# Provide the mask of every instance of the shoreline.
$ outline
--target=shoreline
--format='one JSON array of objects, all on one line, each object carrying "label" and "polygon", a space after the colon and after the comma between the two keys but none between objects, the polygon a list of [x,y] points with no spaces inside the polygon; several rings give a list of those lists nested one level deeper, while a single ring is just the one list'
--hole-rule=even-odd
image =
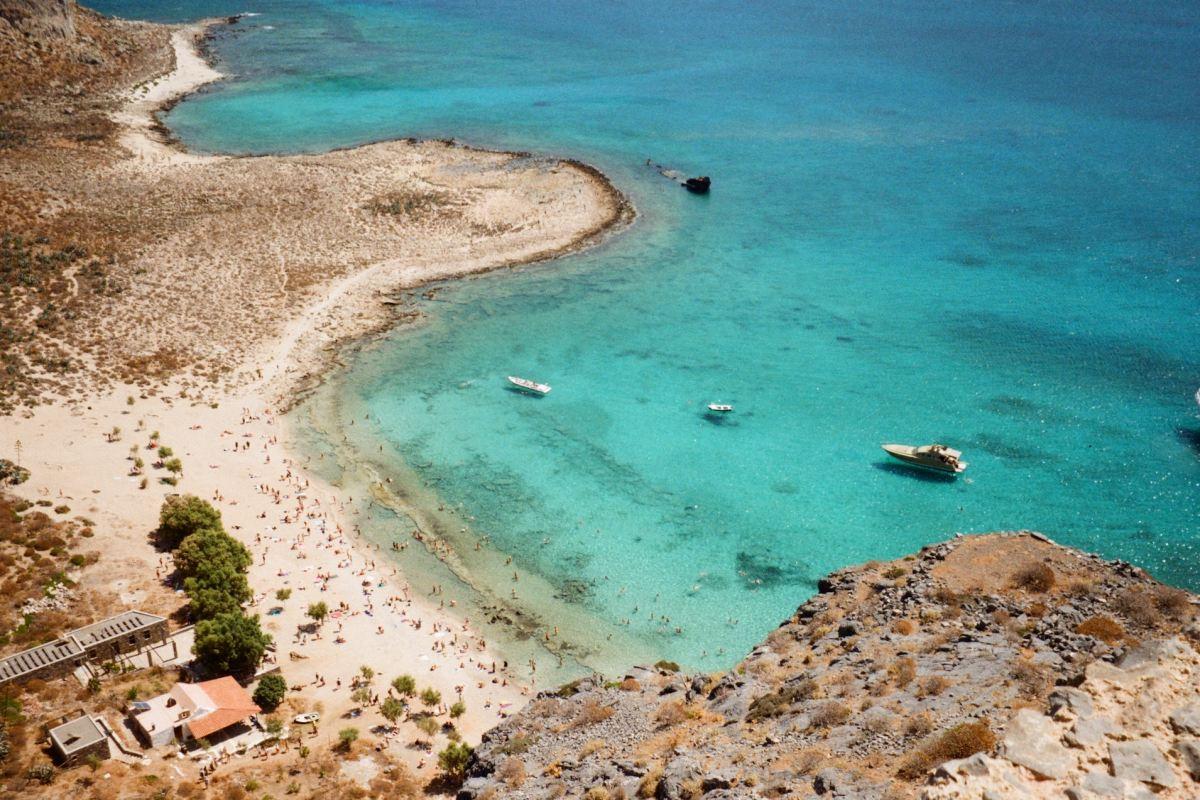
[{"label": "shoreline", "polygon": [[[179,376],[155,383],[151,392],[120,382],[96,386],[82,396],[60,393],[53,402],[19,410],[2,429],[7,446],[19,438],[32,478],[13,493],[31,500],[53,498],[95,521],[103,559],[89,571],[88,584],[111,587],[124,607],[171,613],[180,601],[164,580],[170,574],[170,558],[154,551],[145,536],[155,525],[161,498],[177,491],[208,499],[221,511],[227,530],[245,543],[255,557],[248,579],[256,594],[248,613],[259,613],[278,646],[277,657],[300,705],[334,719],[351,706],[348,686],[361,664],[371,664],[385,681],[406,672],[441,691],[447,705],[456,696],[467,704],[458,729],[471,742],[531,698],[530,683],[519,680],[470,624],[415,590],[395,566],[372,558],[379,548],[358,534],[357,514],[339,490],[301,468],[283,414],[324,378],[341,353],[405,322],[404,310],[383,301],[440,281],[537,263],[596,245],[635,219],[634,207],[598,170],[576,161],[531,157],[542,172],[572,171],[607,201],[608,212],[561,244],[548,240],[520,244],[503,258],[483,249],[467,261],[435,251],[421,258],[376,261],[304,289],[299,311],[291,311],[270,339],[248,350],[231,382],[196,396]],[[120,128],[116,142],[129,155],[109,168],[116,175],[233,163],[311,163],[322,156],[240,157],[192,153],[165,134],[157,115],[201,87],[223,77],[199,55],[198,38],[222,19],[176,27],[171,34],[174,68],[133,89],[113,118]],[[154,469],[147,469],[148,487],[130,469],[129,442],[137,448],[153,429],[183,458],[186,470],[178,489],[160,483]],[[340,645],[328,623],[325,638],[291,636],[305,621],[304,604],[319,598],[347,608],[336,624]],[[418,152],[470,151],[498,163],[522,155],[453,144],[409,140]],[[431,776],[437,765],[424,754],[398,747],[391,751],[421,776]],[[338,150],[344,156],[386,156],[404,143],[392,142]],[[316,741],[333,742],[335,724],[329,724]],[[286,602],[273,599],[283,589],[299,594]],[[125,428],[115,443],[106,436],[112,428]]]}]

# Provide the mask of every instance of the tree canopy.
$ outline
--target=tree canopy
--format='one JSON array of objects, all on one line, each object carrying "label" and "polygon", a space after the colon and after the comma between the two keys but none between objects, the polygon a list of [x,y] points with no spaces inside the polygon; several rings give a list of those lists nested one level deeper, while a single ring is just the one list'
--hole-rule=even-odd
[{"label": "tree canopy", "polygon": [[180,542],[174,553],[174,561],[176,568],[184,578],[195,576],[202,568],[218,566],[231,572],[245,572],[252,563],[252,556],[245,546],[219,528],[202,528],[190,534]]},{"label": "tree canopy", "polygon": [[188,536],[204,528],[223,530],[219,511],[206,501],[193,495],[177,495],[166,498],[160,510],[160,523],[155,532],[155,537],[160,546],[173,550]]},{"label": "tree canopy", "polygon": [[448,775],[455,778],[461,777],[465,772],[473,751],[471,747],[461,742],[450,742],[447,747],[438,754],[438,764],[442,771]]},{"label": "tree canopy", "polygon": [[226,612],[196,623],[194,636],[193,653],[203,666],[211,672],[218,674],[244,675],[253,672],[261,660],[264,652],[271,639],[261,628],[257,616],[247,617],[238,612]]},{"label": "tree canopy", "polygon": [[281,675],[273,673],[261,678],[254,692],[253,697],[254,702],[264,710],[269,712],[278,707],[286,695],[287,687],[286,681]]}]

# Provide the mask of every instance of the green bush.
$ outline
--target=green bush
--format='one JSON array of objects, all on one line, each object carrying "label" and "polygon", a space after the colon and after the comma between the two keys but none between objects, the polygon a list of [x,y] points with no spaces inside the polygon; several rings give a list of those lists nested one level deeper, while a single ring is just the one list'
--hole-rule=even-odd
[{"label": "green bush", "polygon": [[438,754],[438,764],[440,769],[450,777],[459,778],[464,775],[472,753],[472,748],[464,743],[460,742],[452,742]]},{"label": "green bush", "polygon": [[202,569],[218,566],[231,572],[245,572],[252,563],[252,556],[245,546],[219,528],[204,528],[193,532],[180,542],[174,553],[174,563],[181,576],[185,578],[195,576]]},{"label": "green bush", "polygon": [[44,785],[50,784],[53,780],[56,774],[53,765],[46,763],[39,763],[29,768],[27,772],[27,777]]},{"label": "green bush", "polygon": [[203,499],[190,495],[168,497],[160,510],[160,523],[155,532],[155,538],[160,546],[173,550],[188,536],[202,529],[212,529],[223,530],[219,511]]},{"label": "green bush", "polygon": [[267,712],[275,710],[286,696],[287,686],[285,679],[280,674],[271,674],[263,676],[254,692],[253,697],[254,702]]},{"label": "green bush", "polygon": [[416,693],[416,682],[412,675],[404,674],[394,679],[391,684],[398,694],[405,697],[413,697]]},{"label": "green bush", "polygon": [[262,631],[257,617],[247,617],[238,612],[220,613],[211,619],[202,620],[196,624],[193,648],[193,653],[202,665],[211,673],[221,675],[250,675],[260,662],[270,637]]}]

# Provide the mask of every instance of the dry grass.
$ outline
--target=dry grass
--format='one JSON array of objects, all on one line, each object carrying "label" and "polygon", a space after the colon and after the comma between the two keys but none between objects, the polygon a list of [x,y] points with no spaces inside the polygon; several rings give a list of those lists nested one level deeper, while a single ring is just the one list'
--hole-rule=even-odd
[{"label": "dry grass", "polygon": [[917,697],[938,696],[942,694],[953,685],[953,681],[941,675],[928,676],[923,682],[922,680]]},{"label": "dry grass", "polygon": [[924,776],[934,767],[948,760],[965,758],[979,752],[989,752],[995,745],[997,739],[986,722],[978,721],[956,725],[925,742],[922,746],[905,758],[898,772],[898,776],[907,780],[916,780]]},{"label": "dry grass", "polygon": [[1011,582],[1014,587],[1036,593],[1044,593],[1049,591],[1055,586],[1056,578],[1054,571],[1049,565],[1041,562],[1032,562],[1019,569],[1013,574]]},{"label": "dry grass", "polygon": [[1077,633],[1093,637],[1111,645],[1123,640],[1125,633],[1124,627],[1118,622],[1107,616],[1098,615],[1089,618],[1080,623],[1076,628]]},{"label": "dry grass", "polygon": [[894,632],[900,635],[907,636],[913,634],[918,627],[914,621],[907,619],[898,619],[893,624],[892,628]]},{"label": "dry grass", "polygon": [[657,796],[663,775],[662,767],[656,766],[650,769],[642,778],[639,783],[637,791],[637,797],[642,798],[652,798]]},{"label": "dry grass", "polygon": [[611,718],[615,712],[611,706],[607,706],[594,699],[587,699],[580,707],[575,716],[569,724],[568,728],[581,728],[597,724]]},{"label": "dry grass", "polygon": [[696,718],[700,713],[700,709],[691,706],[679,700],[663,703],[655,712],[654,719],[657,726],[661,728],[672,727],[690,719]]},{"label": "dry grass", "polygon": [[782,687],[777,691],[758,697],[751,703],[746,718],[747,723],[767,718],[776,717],[784,713],[796,702],[817,696],[818,686],[815,681],[806,678],[796,682]]},{"label": "dry grass", "polygon": [[1182,590],[1163,585],[1157,585],[1150,592],[1152,601],[1155,607],[1162,615],[1176,622],[1182,622],[1191,618],[1195,613],[1191,603],[1189,594]]},{"label": "dry grass", "polygon": [[1144,627],[1152,627],[1158,624],[1161,619],[1159,611],[1153,597],[1148,593],[1138,589],[1128,589],[1117,596],[1114,605],[1117,611],[1127,619],[1137,625]]},{"label": "dry grass", "polygon": [[827,701],[819,706],[812,714],[810,718],[810,729],[823,729],[837,726],[846,722],[851,716],[851,709],[843,703],[836,701]]},{"label": "dry grass", "polygon": [[1052,676],[1051,671],[1048,667],[1025,660],[1015,662],[1011,674],[1017,685],[1019,694],[1026,698],[1039,698],[1049,690],[1052,682]]},{"label": "dry grass", "polygon": [[527,777],[526,769],[523,760],[515,756],[511,756],[505,760],[497,771],[497,778],[503,782],[510,788],[518,788],[523,785]]},{"label": "dry grass", "polygon": [[606,748],[605,741],[598,739],[593,739],[584,744],[580,751],[579,757],[581,760],[600,752]]},{"label": "dry grass", "polygon": [[888,665],[888,672],[892,680],[896,686],[901,688],[905,687],[913,681],[916,675],[916,661],[910,657],[902,657]]},{"label": "dry grass", "polygon": [[903,729],[905,735],[910,738],[921,738],[929,735],[934,730],[934,722],[931,716],[928,712],[922,712],[911,717],[906,720]]}]

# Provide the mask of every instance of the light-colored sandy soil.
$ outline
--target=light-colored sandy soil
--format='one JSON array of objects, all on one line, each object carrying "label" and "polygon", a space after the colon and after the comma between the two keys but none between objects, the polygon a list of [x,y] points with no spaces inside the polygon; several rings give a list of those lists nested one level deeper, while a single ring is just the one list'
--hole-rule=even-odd
[{"label": "light-colored sandy soil", "polygon": [[[0,157],[0,182],[39,182],[38,225],[56,242],[79,239],[112,256],[111,265],[127,283],[121,292],[92,296],[77,318],[54,332],[55,342],[74,357],[78,367],[45,389],[41,404],[0,419],[0,454],[19,455],[34,477],[16,491],[29,499],[58,498],[95,522],[95,544],[104,554],[88,580],[107,583],[128,606],[169,613],[184,602],[163,583],[170,565],[148,542],[163,496],[179,490],[208,499],[221,510],[226,528],[252,549],[255,607],[278,644],[277,656],[297,707],[320,707],[326,721],[314,742],[328,745],[345,724],[365,731],[383,721],[373,708],[352,724],[338,718],[352,707],[349,685],[362,664],[374,668],[380,695],[393,677],[406,672],[440,691],[446,706],[461,695],[468,712],[456,725],[470,742],[523,702],[528,691],[509,682],[471,630],[442,611],[355,535],[355,519],[344,499],[288,459],[286,422],[276,414],[305,382],[318,378],[337,342],[391,324],[400,312],[384,299],[423,282],[537,260],[587,245],[631,215],[628,206],[603,177],[582,165],[432,142],[389,142],[313,156],[237,158],[189,154],[164,139],[152,116],[155,108],[218,76],[194,51],[198,27],[174,33],[175,72],[133,90],[117,115],[119,150],[92,159],[93,170],[70,169],[71,156],[57,155],[35,167]],[[130,473],[135,445],[144,459],[152,430],[184,461],[179,489],[158,482],[165,472],[147,467],[148,485]],[[429,778],[435,759],[400,744],[419,737],[408,723],[388,752]],[[299,634],[308,604],[320,600],[342,611],[315,636]],[[280,589],[293,591],[286,601],[275,600]]]}]

